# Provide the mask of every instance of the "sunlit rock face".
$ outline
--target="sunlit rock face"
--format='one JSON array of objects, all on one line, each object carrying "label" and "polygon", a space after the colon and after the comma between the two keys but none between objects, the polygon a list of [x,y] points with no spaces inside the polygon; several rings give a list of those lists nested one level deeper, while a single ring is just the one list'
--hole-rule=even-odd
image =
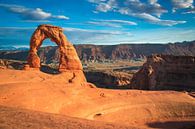
[{"label": "sunlit rock face", "polygon": [[59,71],[74,70],[82,70],[82,65],[75,49],[72,44],[68,41],[66,37],[63,33],[63,29],[59,27],[50,25],[40,25],[35,31],[32,36],[30,42],[30,49],[28,57],[28,63],[31,69],[32,68],[40,68],[40,59],[37,54],[38,49],[39,49],[42,44],[43,41],[48,38],[52,41],[56,43],[58,45],[60,54],[60,58],[59,63],[60,61],[59,70]]},{"label": "sunlit rock face", "polygon": [[189,90],[195,89],[195,57],[191,56],[181,56],[161,55],[153,55],[148,57],[146,62],[140,70],[134,75],[131,83],[132,87],[132,88],[141,89],[149,89],[154,90],[167,89],[182,90],[191,89]]}]

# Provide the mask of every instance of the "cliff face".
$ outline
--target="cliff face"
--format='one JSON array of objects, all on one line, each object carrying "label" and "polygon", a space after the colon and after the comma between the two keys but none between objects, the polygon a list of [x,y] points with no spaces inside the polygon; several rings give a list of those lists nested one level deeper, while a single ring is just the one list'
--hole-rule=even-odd
[{"label": "cliff face", "polygon": [[90,82],[94,84],[98,87],[104,88],[117,89],[126,89],[130,88],[130,85],[129,85],[131,81],[132,75],[122,72],[105,71],[85,71],[85,75],[88,82]]},{"label": "cliff face", "polygon": [[107,59],[111,60],[124,59],[141,58],[145,58],[144,57],[149,55],[152,53],[161,53],[165,50],[165,46],[160,44],[154,44],[156,45],[148,44],[122,44],[118,45],[102,45],[98,46],[94,45],[77,45],[76,48],[78,52],[81,59],[84,60],[92,60],[90,59],[98,60],[102,60]]},{"label": "cliff face", "polygon": [[181,56],[161,55],[152,55],[147,58],[147,61],[139,71],[135,74],[134,75],[131,81],[131,87],[135,89],[149,89],[154,90],[167,89],[182,90],[191,89],[195,90],[195,57],[189,56]]},{"label": "cliff face", "polygon": [[[84,61],[86,60],[88,61],[93,60],[102,61],[106,59],[112,60],[121,59],[129,59],[144,58],[150,55],[155,54],[161,54],[176,55],[176,56],[180,55],[191,56],[195,56],[195,41],[190,41],[192,42],[188,42],[169,44],[130,44],[110,45],[75,45],[76,50],[80,59]],[[41,62],[46,63],[52,63],[59,62],[60,54],[58,48],[59,47],[43,47],[45,48],[40,48],[38,51],[39,57],[40,55]],[[5,52],[0,52],[0,58],[6,59],[25,60],[26,60],[28,54],[27,51],[3,51]]]},{"label": "cliff face", "polygon": [[75,47],[77,51],[80,58],[80,59],[85,60],[89,60],[93,59],[98,60],[111,59],[109,60],[124,59],[143,58],[144,58],[147,56],[154,54],[161,54],[176,55],[180,55],[195,56],[195,41],[191,41],[193,42],[188,42],[169,44],[130,44],[110,45],[76,45]]}]

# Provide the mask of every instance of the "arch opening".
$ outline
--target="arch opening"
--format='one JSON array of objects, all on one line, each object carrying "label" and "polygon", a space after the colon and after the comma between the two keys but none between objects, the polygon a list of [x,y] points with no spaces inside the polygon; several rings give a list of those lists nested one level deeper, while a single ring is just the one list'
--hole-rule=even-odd
[{"label": "arch opening", "polygon": [[51,39],[49,38],[47,38],[42,41],[42,45],[40,47],[45,47],[45,49],[43,49],[40,51],[41,48],[38,51],[38,55],[40,59],[41,64],[40,69],[40,71],[44,72],[44,73],[56,75],[54,74],[60,74],[59,70],[58,69],[59,64],[60,62],[58,53],[58,49],[55,49],[59,47],[56,42],[51,41]]}]

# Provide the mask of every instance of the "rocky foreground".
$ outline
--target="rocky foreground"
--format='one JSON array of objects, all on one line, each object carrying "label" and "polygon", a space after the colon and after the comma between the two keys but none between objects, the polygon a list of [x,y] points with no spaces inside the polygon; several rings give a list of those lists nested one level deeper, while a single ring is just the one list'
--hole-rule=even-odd
[{"label": "rocky foreground", "polygon": [[49,113],[35,111],[24,109],[10,107],[0,106],[0,128],[5,129],[15,128],[22,129],[41,129],[67,129],[98,129],[102,128],[113,129],[125,129],[129,128],[134,129],[139,129],[138,127],[128,126],[117,124],[110,123],[106,122],[100,122],[82,119],[71,117],[66,116],[57,114],[53,114]]},{"label": "rocky foreground", "polygon": [[[82,79],[79,80],[79,75],[71,81],[73,74],[69,73],[71,72],[52,75],[35,70],[18,70],[0,69],[0,97],[1,113],[0,122],[1,127],[5,127],[9,128],[13,127],[18,128],[26,128],[26,126],[39,127],[41,128],[45,127],[52,128],[59,127],[62,123],[62,127],[66,128],[70,127],[66,123],[66,116],[72,117],[76,117],[80,119],[94,120],[89,122],[84,120],[81,123],[76,120],[79,123],[79,128],[96,127],[102,128],[107,127],[107,124],[98,124],[98,121],[107,122],[111,122],[110,128],[129,128],[133,127],[140,128],[149,128],[165,126],[165,128],[169,128],[194,127],[195,115],[195,99],[186,92],[166,91],[153,91],[131,90],[111,90],[96,88],[91,84],[86,82]],[[44,112],[39,115],[33,111]],[[67,118],[68,119],[75,123],[75,119]],[[62,115],[55,119],[56,114]],[[38,121],[43,117],[44,122]],[[24,120],[24,124],[22,121],[18,122],[19,119]],[[182,125],[178,126],[178,123],[183,123]],[[11,116],[15,114],[17,115],[15,117]],[[56,125],[59,121],[60,125]],[[167,124],[162,125],[163,122]],[[50,114],[44,114],[46,113],[52,113]],[[72,126],[77,128],[78,126]],[[29,110],[22,110],[27,109]]]}]

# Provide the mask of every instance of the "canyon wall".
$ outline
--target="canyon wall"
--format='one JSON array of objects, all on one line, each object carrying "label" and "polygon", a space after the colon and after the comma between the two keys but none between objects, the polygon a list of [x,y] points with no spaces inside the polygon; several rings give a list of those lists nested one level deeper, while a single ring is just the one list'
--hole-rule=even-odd
[{"label": "canyon wall", "polygon": [[88,82],[95,84],[96,86],[102,88],[119,89],[128,89],[130,88],[130,84],[132,76],[133,75],[123,72],[106,71],[85,71],[85,75]]},{"label": "canyon wall", "polygon": [[140,70],[135,74],[134,75],[131,81],[131,88],[136,89],[158,90],[166,89],[181,90],[195,90],[195,57],[191,56],[181,56],[161,55],[152,55],[147,57],[147,61],[146,62]]},{"label": "canyon wall", "polygon": [[[109,45],[74,45],[78,54],[79,58],[83,61],[89,61],[93,60],[94,61],[104,61],[105,59],[112,60],[125,59],[129,60],[130,59],[145,58],[150,55],[153,54],[161,54],[174,55],[179,56],[177,55],[191,56],[195,56],[195,41],[190,41],[192,42],[173,43],[165,44],[129,44]],[[54,46],[53,47],[49,46],[47,47],[41,48],[38,50],[38,54],[40,58],[42,63],[47,63],[47,64],[51,63],[55,63],[59,62],[60,58],[60,53],[58,49],[58,47]],[[26,60],[27,58],[28,52],[26,51],[27,50],[23,51],[19,50],[21,51],[0,51],[0,58],[3,59]]]}]

